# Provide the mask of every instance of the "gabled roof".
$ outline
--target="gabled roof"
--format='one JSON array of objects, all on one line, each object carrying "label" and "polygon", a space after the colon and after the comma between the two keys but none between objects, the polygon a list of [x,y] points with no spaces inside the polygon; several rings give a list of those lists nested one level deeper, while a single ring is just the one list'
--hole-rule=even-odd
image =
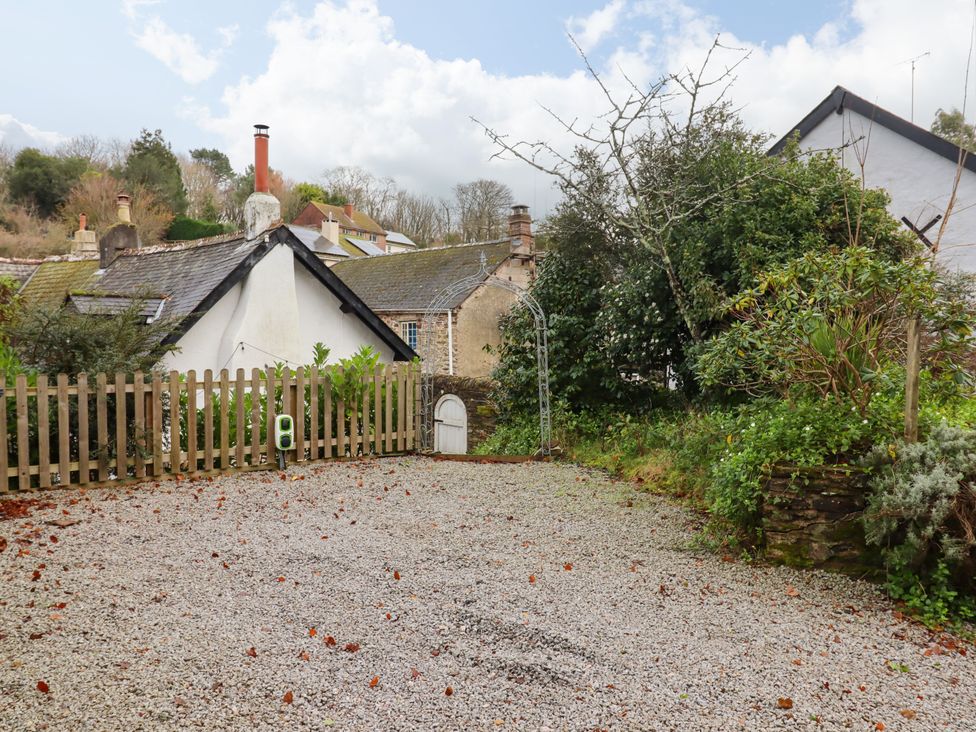
[{"label": "gabled roof", "polygon": [[373,256],[383,254],[385,253],[383,249],[379,248],[376,244],[366,239],[358,238],[347,235],[343,235],[343,237],[346,241],[359,250],[366,256]]},{"label": "gabled roof", "polygon": [[[862,98],[840,86],[836,86],[829,95],[798,123],[791,131],[772,146],[769,151],[770,156],[780,153],[793,135],[798,133],[801,140],[805,137],[831,114],[841,114],[846,108],[888,129],[945,158],[954,164],[958,164],[962,148]],[[969,170],[976,173],[976,155],[967,155],[963,165]]]},{"label": "gabled roof", "polygon": [[309,203],[324,214],[326,218],[331,214],[333,220],[338,222],[341,227],[361,230],[380,235],[385,234],[385,230],[376,222],[364,212],[354,209],[352,217],[346,215],[344,207],[315,201]]},{"label": "gabled roof", "polygon": [[[481,254],[485,253],[487,270],[492,273],[512,252],[511,239],[497,241],[427,249],[346,260],[337,264],[331,269],[373,309],[379,311],[404,311],[423,312],[438,294],[460,279],[479,272]],[[461,304],[470,293],[459,293],[445,307],[452,309]]]}]

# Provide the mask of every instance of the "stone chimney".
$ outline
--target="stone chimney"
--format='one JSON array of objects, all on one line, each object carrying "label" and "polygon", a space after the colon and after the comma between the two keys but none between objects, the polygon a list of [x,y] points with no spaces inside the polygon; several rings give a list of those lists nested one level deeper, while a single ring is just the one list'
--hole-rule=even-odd
[{"label": "stone chimney", "polygon": [[269,191],[268,147],[269,143],[268,125],[255,124],[254,169],[255,190],[247,199],[244,207],[245,235],[248,240],[255,239],[281,220],[280,202]]},{"label": "stone chimney", "polygon": [[86,254],[98,252],[98,247],[95,232],[87,229],[87,214],[81,213],[79,217],[79,228],[75,232],[72,240],[71,251],[72,254]]},{"label": "stone chimney", "polygon": [[331,212],[327,218],[322,220],[321,227],[321,235],[331,243],[335,245],[339,245],[339,223],[333,219]]},{"label": "stone chimney", "polygon": [[130,209],[131,201],[131,197],[123,192],[117,195],[117,217],[119,222],[126,223],[131,223]]},{"label": "stone chimney", "polygon": [[512,239],[513,251],[520,253],[532,253],[534,249],[534,238],[531,225],[532,220],[528,212],[528,205],[512,205],[512,212],[508,218],[509,237]]},{"label": "stone chimney", "polygon": [[141,245],[135,225],[131,222],[130,213],[130,196],[121,192],[117,197],[118,213],[118,221],[102,235],[98,242],[99,260],[99,269],[105,269],[114,261],[122,250],[131,248],[138,249]]}]

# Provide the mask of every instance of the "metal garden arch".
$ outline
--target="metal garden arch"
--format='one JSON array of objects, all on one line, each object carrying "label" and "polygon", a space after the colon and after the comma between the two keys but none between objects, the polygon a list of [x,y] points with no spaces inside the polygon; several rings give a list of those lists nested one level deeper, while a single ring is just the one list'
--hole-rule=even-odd
[{"label": "metal garden arch", "polygon": [[422,405],[421,447],[426,451],[432,451],[434,440],[433,418],[434,396],[433,378],[437,368],[434,345],[434,326],[436,315],[447,311],[447,305],[460,295],[466,294],[483,285],[500,288],[513,293],[531,311],[535,322],[538,383],[540,443],[540,452],[544,457],[551,454],[551,429],[550,398],[548,374],[548,349],[546,316],[538,301],[526,290],[489,272],[487,268],[485,253],[481,252],[479,271],[463,278],[445,288],[430,302],[423,316],[423,329],[421,345],[422,373],[421,391]]}]

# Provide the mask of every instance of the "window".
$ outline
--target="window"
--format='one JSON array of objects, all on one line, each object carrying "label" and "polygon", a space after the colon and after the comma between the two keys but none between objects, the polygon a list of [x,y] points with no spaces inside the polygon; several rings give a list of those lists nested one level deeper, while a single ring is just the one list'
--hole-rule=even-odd
[{"label": "window", "polygon": [[404,321],[400,323],[401,335],[402,338],[412,350],[416,350],[418,343],[418,325],[417,321]]}]

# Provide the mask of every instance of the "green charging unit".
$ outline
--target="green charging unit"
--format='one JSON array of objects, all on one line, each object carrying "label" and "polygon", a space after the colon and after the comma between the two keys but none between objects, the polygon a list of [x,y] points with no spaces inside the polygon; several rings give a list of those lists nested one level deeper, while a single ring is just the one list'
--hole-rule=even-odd
[{"label": "green charging unit", "polygon": [[290,415],[283,414],[276,416],[275,423],[275,443],[278,453],[278,457],[279,467],[285,468],[285,459],[284,455],[286,451],[295,449],[294,428],[294,421]]}]

